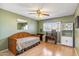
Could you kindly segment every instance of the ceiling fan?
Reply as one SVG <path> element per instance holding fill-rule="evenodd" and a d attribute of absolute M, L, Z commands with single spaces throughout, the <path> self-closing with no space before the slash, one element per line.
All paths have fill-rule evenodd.
<path fill-rule="evenodd" d="M 49 16 L 48 12 L 42 10 L 42 9 L 39 8 L 35 10 L 31 10 L 33 11 L 28 13 L 31 14 L 36 14 L 38 17 L 43 16 Z"/>

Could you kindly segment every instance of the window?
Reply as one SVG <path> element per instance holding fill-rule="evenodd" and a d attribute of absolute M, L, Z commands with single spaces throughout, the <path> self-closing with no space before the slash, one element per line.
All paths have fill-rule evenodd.
<path fill-rule="evenodd" d="M 44 23 L 43 26 L 43 31 L 52 31 L 53 29 L 57 31 L 60 31 L 61 23 L 62 22 L 51 22 L 47 23 Z"/>

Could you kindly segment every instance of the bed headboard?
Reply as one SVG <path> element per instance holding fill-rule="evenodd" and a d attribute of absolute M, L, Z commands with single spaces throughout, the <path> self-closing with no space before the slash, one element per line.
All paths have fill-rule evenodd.
<path fill-rule="evenodd" d="M 21 32 L 14 34 L 9 37 L 10 38 L 21 38 L 31 36 L 32 34 L 25 32 Z"/>

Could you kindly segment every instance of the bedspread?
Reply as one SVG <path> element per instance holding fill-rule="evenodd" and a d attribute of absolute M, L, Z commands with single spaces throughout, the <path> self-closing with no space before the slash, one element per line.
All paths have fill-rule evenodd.
<path fill-rule="evenodd" d="M 17 39 L 17 46 L 16 47 L 17 51 L 21 51 L 21 50 L 30 46 L 40 41 L 40 38 L 38 37 L 24 37 L 26 38 L 21 38 Z"/>

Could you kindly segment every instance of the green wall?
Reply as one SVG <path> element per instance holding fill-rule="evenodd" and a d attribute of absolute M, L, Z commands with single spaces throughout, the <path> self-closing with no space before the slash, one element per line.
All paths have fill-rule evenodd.
<path fill-rule="evenodd" d="M 78 54 L 79 56 L 79 28 L 76 28 L 75 26 L 75 47 Z M 79 4 L 76 10 L 74 15 L 74 19 L 76 20 L 76 17 L 79 16 Z M 74 21 L 74 22 L 75 22 L 75 21 Z"/>
<path fill-rule="evenodd" d="M 8 37 L 13 34 L 17 32 L 23 31 L 25 30 L 17 30 L 17 24 L 16 20 L 19 19 L 23 19 L 27 20 L 28 26 L 29 26 L 28 30 L 25 31 L 33 34 L 36 34 L 37 32 L 37 21 L 31 19 L 27 17 L 22 16 L 11 12 L 0 9 L 0 50 L 4 49 L 8 47 L 8 43 L 7 38 Z"/>

